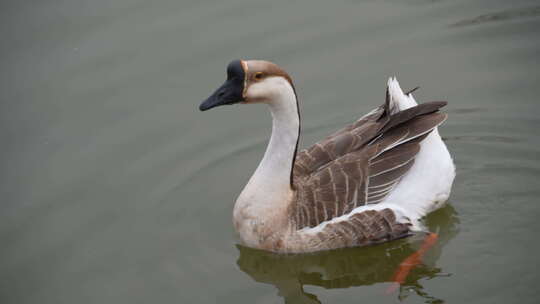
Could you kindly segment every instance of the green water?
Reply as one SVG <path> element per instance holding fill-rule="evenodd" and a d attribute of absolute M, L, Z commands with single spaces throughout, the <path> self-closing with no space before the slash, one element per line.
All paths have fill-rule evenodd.
<path fill-rule="evenodd" d="M 379 303 L 538 303 L 540 243 L 539 165 L 540 4 L 536 1 L 421 1 L 305 1 L 51 0 L 1 1 L 0 7 L 0 303 L 6 303 Z M 261 159 L 270 131 L 270 117 L 262 106 L 231 106 L 200 113 L 197 106 L 224 80 L 226 63 L 237 58 L 269 59 L 281 65 L 293 76 L 301 102 L 303 122 L 302 146 L 306 146 L 382 103 L 387 77 L 396 75 L 404 88 L 422 87 L 416 94 L 418 101 L 448 100 L 449 120 L 439 129 L 456 161 L 457 174 L 449 206 L 427 217 L 426 225 L 440 235 L 440 241 L 397 293 L 384 294 L 397 264 L 421 245 L 419 239 L 402 240 L 378 246 L 334 251 L 304 256 L 279 256 L 239 246 L 231 221 L 233 202 Z"/>

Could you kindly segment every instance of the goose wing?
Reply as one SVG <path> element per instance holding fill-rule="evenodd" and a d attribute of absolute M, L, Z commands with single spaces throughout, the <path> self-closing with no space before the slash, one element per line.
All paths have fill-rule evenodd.
<path fill-rule="evenodd" d="M 294 183 L 297 195 L 296 202 L 291 206 L 297 228 L 314 227 L 324 222 L 349 213 L 357 207 L 382 201 L 414 163 L 414 159 L 420 149 L 419 143 L 436 127 L 446 119 L 446 115 L 437 111 L 447 102 L 427 102 L 392 115 L 387 94 L 387 102 L 356 122 L 342 129 L 309 148 L 298 153 L 294 168 Z"/>

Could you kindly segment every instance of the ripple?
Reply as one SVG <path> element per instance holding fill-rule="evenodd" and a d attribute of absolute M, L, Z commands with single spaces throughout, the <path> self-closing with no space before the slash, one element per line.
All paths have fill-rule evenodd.
<path fill-rule="evenodd" d="M 479 142 L 477 141 L 488 142 L 511 143 L 515 143 L 523 141 L 517 138 L 501 136 L 489 135 L 482 136 L 468 135 L 464 135 L 462 136 L 448 136 L 441 138 L 445 141 L 458 141 L 462 142 L 467 141 L 472 141 Z"/>
<path fill-rule="evenodd" d="M 515 19 L 519 19 L 540 16 L 540 6 L 538 7 L 533 7 L 517 9 L 504 10 L 499 12 L 480 15 L 473 18 L 463 20 L 450 25 L 450 27 L 456 27 L 471 26 L 479 24 L 487 23 L 492 22 L 498 22 Z"/>
<path fill-rule="evenodd" d="M 466 114 L 480 112 L 488 110 L 484 108 L 476 107 L 478 108 L 463 108 L 451 109 L 446 112 L 450 113 L 461 114 Z"/>

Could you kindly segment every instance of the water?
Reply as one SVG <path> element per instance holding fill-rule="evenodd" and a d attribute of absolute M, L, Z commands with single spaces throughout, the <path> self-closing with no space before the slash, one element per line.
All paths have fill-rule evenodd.
<path fill-rule="evenodd" d="M 535 1 L 305 1 L 144 1 L 126 0 L 110 1 L 45 0 L 39 1 L 3 1 L 0 5 L 0 138 L 2 145 L 0 156 L 0 298 L 2 303 L 346 303 L 534 303 L 538 302 L 540 207 L 538 203 L 540 168 L 537 157 L 540 151 L 538 98 L 540 39 L 540 5 Z M 261 159 L 270 130 L 270 117 L 261 106 L 224 107 L 200 114 L 197 106 L 224 78 L 226 64 L 233 58 L 270 59 L 290 71 L 301 99 L 305 147 L 383 102 L 386 77 L 396 75 L 405 89 L 420 85 L 417 100 L 448 100 L 449 119 L 440 130 L 457 164 L 457 175 L 449 206 L 426 218 L 429 228 L 441 234 L 441 241 L 426 257 L 425 264 L 415 269 L 398 293 L 385 295 L 394 268 L 420 245 L 417 238 L 366 248 L 347 249 L 305 256 L 278 256 L 239 246 L 230 220 L 234 200 Z"/>

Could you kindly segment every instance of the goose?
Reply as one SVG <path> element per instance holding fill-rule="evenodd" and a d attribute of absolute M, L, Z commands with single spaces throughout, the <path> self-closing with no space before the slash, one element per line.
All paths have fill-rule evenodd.
<path fill-rule="evenodd" d="M 375 244 L 402 238 L 421 232 L 429 233 L 421 222 L 422 217 L 443 206 L 449 196 L 455 175 L 454 163 L 436 128 L 446 120 L 447 115 L 439 111 L 447 102 L 435 101 L 417 104 L 411 92 L 404 93 L 395 77 L 389 78 L 384 103 L 367 114 L 304 150 L 298 151 L 300 131 L 300 114 L 297 95 L 291 77 L 280 67 L 272 62 L 260 60 L 234 60 L 227 65 L 227 79 L 213 94 L 200 104 L 199 108 L 202 112 L 221 105 L 246 104 L 267 104 L 272 115 L 272 133 L 262 160 L 237 199 L 233 209 L 233 223 L 241 241 L 246 246 L 279 253 L 302 253 Z M 430 245 L 434 240 L 433 234 L 425 238 Z"/>

